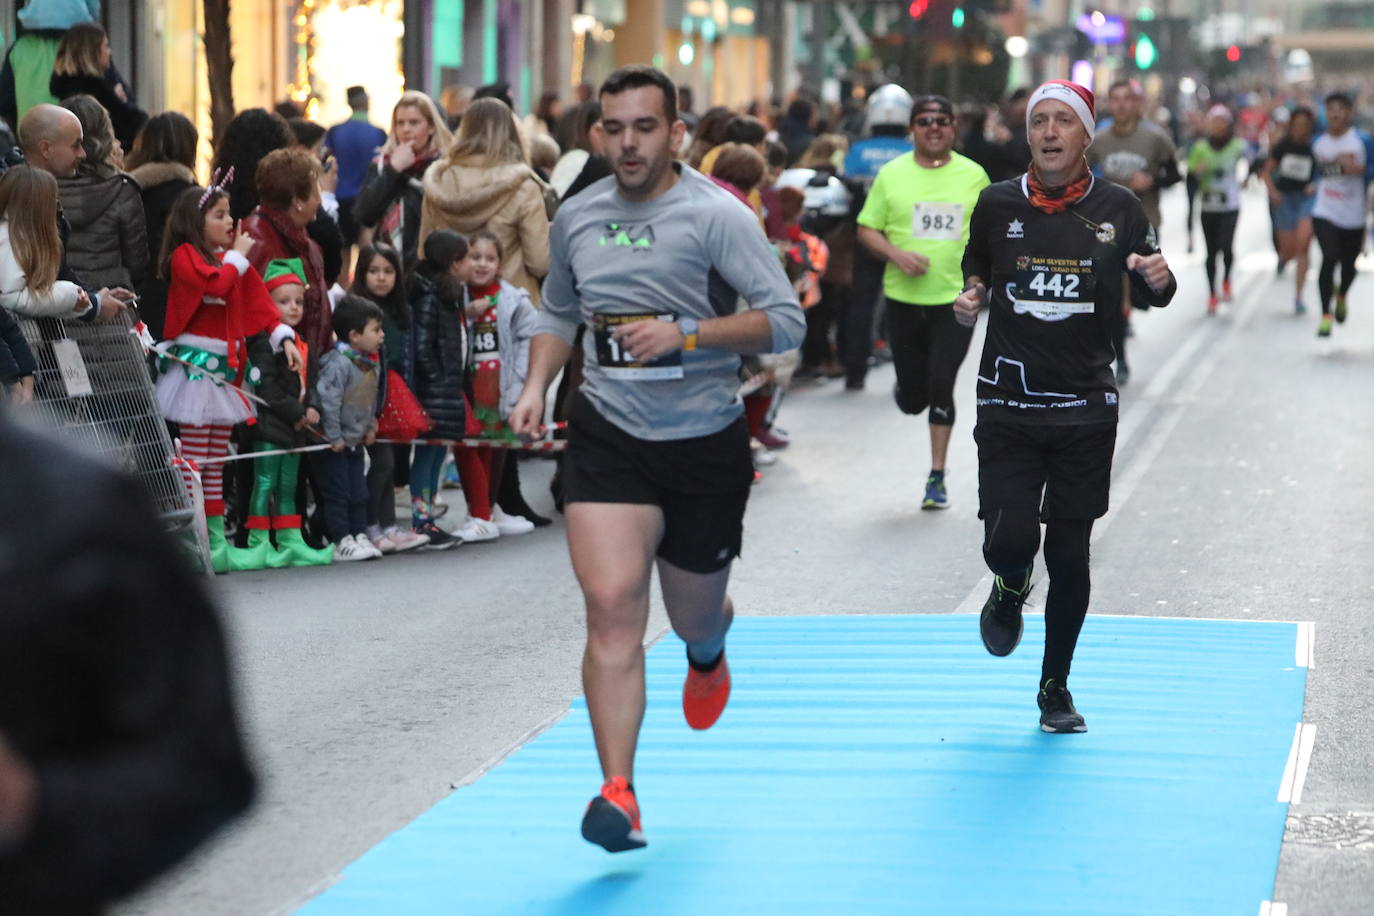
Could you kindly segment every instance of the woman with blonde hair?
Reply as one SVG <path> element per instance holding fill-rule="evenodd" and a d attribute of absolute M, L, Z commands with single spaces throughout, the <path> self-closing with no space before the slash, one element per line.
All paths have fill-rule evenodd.
<path fill-rule="evenodd" d="M 123 154 L 105 109 L 90 95 L 78 95 L 64 100 L 61 106 L 74 113 L 82 125 L 85 159 L 78 163 L 74 176 L 57 178 L 61 208 L 71 228 L 65 246 L 68 264 L 84 281 L 96 287 L 121 287 L 132 289 L 141 287 L 150 271 L 150 260 L 141 190 L 135 181 L 121 169 Z"/>
<path fill-rule="evenodd" d="M 148 116 L 133 103 L 129 90 L 112 70 L 112 53 L 106 32 L 98 23 L 86 22 L 72 26 L 64 35 L 59 45 L 48 90 L 59 100 L 80 94 L 90 95 L 108 111 L 117 137 L 125 149 L 131 149 L 136 136 Z"/>
<path fill-rule="evenodd" d="M 406 91 L 394 106 L 389 136 L 370 169 L 354 205 L 353 215 L 357 225 L 375 230 L 375 240 L 390 245 L 402 254 L 403 261 L 408 267 L 416 260 L 420 242 L 422 179 L 426 171 L 449 145 L 452 137 L 444 118 L 431 98 L 422 92 Z"/>
<path fill-rule="evenodd" d="M 0 180 L 0 306 L 17 315 L 36 318 L 44 317 L 71 318 L 85 314 L 91 304 L 88 295 L 74 281 L 58 280 L 63 250 L 57 226 L 58 212 L 57 180 L 47 171 L 31 167 L 16 167 L 8 170 Z"/>
<path fill-rule="evenodd" d="M 838 175 L 849 148 L 848 138 L 841 134 L 822 134 L 813 141 L 804 152 L 796 167 L 824 171 L 831 175 Z"/>
<path fill-rule="evenodd" d="M 447 154 L 424 174 L 420 232 L 420 244 L 435 229 L 450 229 L 467 235 L 485 228 L 496 236 L 504 253 L 501 278 L 527 291 L 537 306 L 539 299 L 539 281 L 549 268 L 549 220 L 544 191 L 549 190 L 526 161 L 513 113 L 503 102 L 490 98 L 473 101 Z"/>

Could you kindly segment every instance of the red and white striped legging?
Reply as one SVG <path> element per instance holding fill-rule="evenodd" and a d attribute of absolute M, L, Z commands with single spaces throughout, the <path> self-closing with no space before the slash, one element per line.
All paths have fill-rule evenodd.
<path fill-rule="evenodd" d="M 182 424 L 180 428 L 183 455 L 199 467 L 207 516 L 223 515 L 223 463 L 219 461 L 208 462 L 204 459 L 219 459 L 228 455 L 232 426 L 225 425 L 198 426 Z M 192 484 L 189 468 L 182 471 L 189 491 Z"/>

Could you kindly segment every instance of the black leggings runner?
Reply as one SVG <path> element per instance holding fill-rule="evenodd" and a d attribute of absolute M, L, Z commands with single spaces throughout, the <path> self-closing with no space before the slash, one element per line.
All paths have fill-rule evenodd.
<path fill-rule="evenodd" d="M 1089 563 L 1092 520 L 1052 519 L 1045 524 L 1044 560 L 1049 577 L 1049 588 L 1044 609 L 1046 641 L 1042 665 L 1042 685 L 1047 678 L 1066 685 L 1073 656 L 1089 603 L 1091 585 Z M 1023 587 L 1039 547 L 1040 521 L 1036 509 L 993 509 L 985 519 L 984 557 L 989 568 L 1009 587 Z"/>
<path fill-rule="evenodd" d="M 1322 315 L 1330 314 L 1334 283 L 1334 273 L 1338 263 L 1341 268 L 1341 282 L 1339 294 L 1345 297 L 1354 282 L 1356 271 L 1355 264 L 1363 246 L 1363 228 L 1347 229 L 1339 227 L 1324 218 L 1313 218 L 1313 228 L 1322 256 L 1318 279 Z"/>
<path fill-rule="evenodd" d="M 969 347 L 973 329 L 959 324 L 955 317 L 952 305 L 926 306 L 888 300 L 889 339 L 897 380 L 894 396 L 903 413 L 916 415 L 930 407 L 929 424 L 952 426 L 955 418 L 954 389 L 956 375 Z"/>
<path fill-rule="evenodd" d="M 1206 249 L 1205 267 L 1210 291 L 1214 296 L 1218 292 L 1215 279 L 1216 271 L 1215 259 L 1219 253 L 1224 264 L 1223 282 L 1229 285 L 1234 261 L 1234 238 L 1237 226 L 1239 210 L 1219 212 L 1202 212 L 1200 218 Z"/>

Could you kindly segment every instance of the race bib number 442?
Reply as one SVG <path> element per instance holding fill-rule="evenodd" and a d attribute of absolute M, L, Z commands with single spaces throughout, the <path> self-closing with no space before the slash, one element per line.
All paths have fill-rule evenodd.
<path fill-rule="evenodd" d="M 613 330 L 619 326 L 645 320 L 676 321 L 673 315 L 658 313 L 634 313 L 630 314 L 597 315 L 592 329 L 594 336 L 598 366 L 607 377 L 618 380 L 643 381 L 683 379 L 682 351 L 678 350 L 646 363 L 637 362 L 624 350 L 612 335 Z"/>
<path fill-rule="evenodd" d="M 1096 293 L 1092 259 L 1039 258 L 1022 256 L 1018 258 L 1012 281 L 1005 286 L 1015 314 L 1028 314 L 1043 321 L 1059 321 L 1077 315 L 1094 314 Z"/>
<path fill-rule="evenodd" d="M 913 219 L 912 236 L 917 239 L 944 241 L 957 241 L 962 238 L 964 209 L 964 205 L 955 203 L 916 203 L 913 209 Z"/>

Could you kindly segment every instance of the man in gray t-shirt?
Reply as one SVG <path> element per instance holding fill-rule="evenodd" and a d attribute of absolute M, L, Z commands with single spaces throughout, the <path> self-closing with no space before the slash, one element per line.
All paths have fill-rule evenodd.
<path fill-rule="evenodd" d="M 646 846 L 633 787 L 634 754 L 645 705 L 644 646 L 653 566 L 657 564 L 664 601 L 674 631 L 686 642 L 688 670 L 683 693 L 683 712 L 690 727 L 706 730 L 719 718 L 730 695 L 730 676 L 723 649 L 734 610 L 726 591 L 732 561 L 740 552 L 743 514 L 754 475 L 737 379 L 741 353 L 782 352 L 800 345 L 806 326 L 797 298 L 751 210 L 693 170 L 672 161 L 685 129 L 676 112 L 676 88 L 664 73 L 651 67 L 627 66 L 610 75 L 599 91 L 604 117 L 597 127 L 614 174 L 584 190 L 560 210 L 551 228 L 551 260 L 524 390 L 509 419 L 512 430 L 526 438 L 541 435 L 546 388 L 567 361 L 578 326 L 586 324 L 584 382 L 572 414 L 562 475 L 571 558 L 586 601 L 588 637 L 583 664 L 584 689 L 605 782 L 585 811 L 582 836 L 614 853 Z M 741 297 L 751 308 L 736 311 Z"/>
<path fill-rule="evenodd" d="M 1156 234 L 1160 225 L 1160 189 L 1179 180 L 1175 147 L 1166 132 L 1154 123 L 1143 119 L 1144 95 L 1138 84 L 1122 78 L 1110 86 L 1108 100 L 1113 119 L 1111 126 L 1098 132 L 1087 152 L 1089 165 L 1106 179 L 1129 189 L 1137 195 Z M 1130 306 L 1132 294 L 1128 282 L 1123 289 L 1122 314 L 1113 331 L 1113 341 L 1117 356 L 1116 374 L 1118 383 L 1124 385 L 1129 379 L 1129 368 L 1126 355 L 1126 340 L 1130 323 Z"/>

